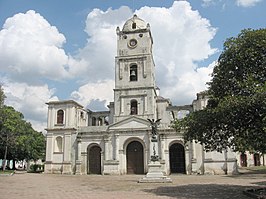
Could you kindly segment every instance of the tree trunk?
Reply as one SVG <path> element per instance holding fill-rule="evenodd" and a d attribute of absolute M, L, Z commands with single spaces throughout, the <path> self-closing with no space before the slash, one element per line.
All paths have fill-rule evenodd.
<path fill-rule="evenodd" d="M 5 153 L 4 152 L 3 166 L 3 171 L 5 171 L 6 165 L 7 149 L 8 149 L 7 144 L 6 142 Z"/>
<path fill-rule="evenodd" d="M 13 170 L 16 170 L 15 163 L 15 159 L 13 159 L 12 164 L 13 164 L 12 167 Z"/>
<path fill-rule="evenodd" d="M 26 169 L 27 167 L 27 172 L 31 171 L 30 170 L 30 160 L 27 160 L 27 165 Z"/>

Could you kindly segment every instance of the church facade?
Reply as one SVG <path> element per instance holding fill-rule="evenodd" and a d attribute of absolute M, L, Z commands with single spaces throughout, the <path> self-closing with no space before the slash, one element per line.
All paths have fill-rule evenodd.
<path fill-rule="evenodd" d="M 151 161 L 151 156 L 156 155 L 161 166 L 162 172 L 167 175 L 174 173 L 192 174 L 197 173 L 201 174 L 208 173 L 216 174 L 233 173 L 237 171 L 237 164 L 236 153 L 228 150 L 221 153 L 204 151 L 202 145 L 194 143 L 184 143 L 182 132 L 177 132 L 170 126 L 174 120 L 190 112 L 199 110 L 206 106 L 208 98 L 204 92 L 198 94 L 192 104 L 183 106 L 173 106 L 170 100 L 159 95 L 159 90 L 155 83 L 155 65 L 152 52 L 153 40 L 149 24 L 135 15 L 127 20 L 121 30 L 117 27 L 117 55 L 115 59 L 115 77 L 114 100 L 108 106 L 109 111 L 96 112 L 86 109 L 78 103 L 72 100 L 48 102 L 48 115 L 45 172 L 50 173 L 77 174 L 144 174 L 148 172 L 148 166 Z M 151 124 L 148 120 L 161 121 L 157 129 L 158 149 L 154 155 Z"/>

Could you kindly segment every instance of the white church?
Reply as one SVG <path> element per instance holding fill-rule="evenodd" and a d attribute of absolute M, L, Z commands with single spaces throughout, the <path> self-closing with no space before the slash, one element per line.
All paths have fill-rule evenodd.
<path fill-rule="evenodd" d="M 204 152 L 202 145 L 194 143 L 184 143 L 182 132 L 177 132 L 170 126 L 174 120 L 190 112 L 199 110 L 206 106 L 208 98 L 204 92 L 199 93 L 191 105 L 179 106 L 172 105 L 170 100 L 160 96 L 155 82 L 155 65 L 152 52 L 153 40 L 150 25 L 135 15 L 127 20 L 121 30 L 117 26 L 117 55 L 115 59 L 115 77 L 114 100 L 108 106 L 108 111 L 94 112 L 85 108 L 74 100 L 48 102 L 48 116 L 45 173 L 80 174 L 84 175 L 91 174 L 115 174 L 119 175 L 126 174 L 146 174 L 155 155 L 162 171 L 166 176 L 174 173 L 191 174 L 221 174 L 237 172 L 237 154 L 229 150 L 222 152 Z M 147 120 L 161 121 L 157 127 L 157 150 L 154 150 L 154 145 L 152 141 L 152 134 L 151 122 Z"/>

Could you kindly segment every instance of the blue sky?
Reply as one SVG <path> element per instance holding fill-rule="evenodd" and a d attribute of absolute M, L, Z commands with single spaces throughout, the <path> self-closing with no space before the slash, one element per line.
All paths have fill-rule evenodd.
<path fill-rule="evenodd" d="M 242 29 L 249 28 L 257 29 L 266 27 L 266 0 L 197 0 L 185 1 L 151 0 L 82 0 L 71 1 L 59 0 L 54 1 L 50 0 L 43 1 L 39 0 L 0 0 L 0 82 L 3 86 L 7 96 L 6 104 L 11 105 L 23 113 L 36 129 L 43 130 L 46 125 L 47 102 L 53 100 L 73 99 L 93 110 L 104 109 L 107 104 L 113 100 L 114 76 L 114 58 L 116 54 L 116 35 L 115 30 L 117 26 L 122 27 L 124 22 L 135 13 L 141 18 L 151 25 L 151 29 L 154 41 L 154 56 L 156 67 L 156 76 L 157 84 L 161 89 L 160 94 L 166 98 L 170 98 L 174 105 L 190 104 L 196 98 L 196 93 L 206 89 L 206 82 L 210 80 L 213 67 L 222 50 L 224 41 L 229 37 L 236 36 Z"/>

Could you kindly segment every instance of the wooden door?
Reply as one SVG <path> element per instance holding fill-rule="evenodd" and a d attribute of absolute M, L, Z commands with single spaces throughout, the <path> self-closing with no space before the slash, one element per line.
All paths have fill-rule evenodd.
<path fill-rule="evenodd" d="M 98 146 L 92 146 L 89 150 L 88 157 L 89 155 L 89 162 L 88 166 L 89 164 L 89 170 L 88 168 L 89 174 L 101 174 L 101 148 Z"/>
<path fill-rule="evenodd" d="M 127 147 L 126 155 L 127 159 L 127 173 L 130 174 L 144 174 L 144 164 L 143 151 L 143 147 L 141 143 L 136 141 L 132 141 L 134 142 L 129 143 Z"/>
<path fill-rule="evenodd" d="M 169 152 L 170 160 L 170 169 L 171 173 L 186 173 L 185 166 L 185 153 L 184 148 L 182 144 L 176 143 L 178 144 L 175 144 L 171 145 Z"/>

